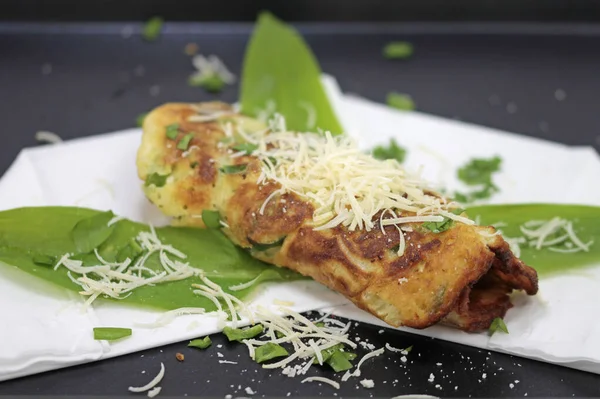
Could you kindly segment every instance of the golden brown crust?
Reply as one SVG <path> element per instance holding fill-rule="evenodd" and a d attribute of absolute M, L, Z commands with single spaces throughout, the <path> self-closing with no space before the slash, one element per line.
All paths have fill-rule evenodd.
<path fill-rule="evenodd" d="M 203 226 L 199 219 L 191 217 L 205 209 L 217 210 L 228 226 L 223 231 L 235 244 L 251 249 L 252 255 L 264 261 L 295 270 L 318 281 L 349 298 L 353 302 L 391 325 L 423 328 L 439 322 L 469 331 L 487 328 L 495 317 L 503 317 L 511 305 L 508 295 L 514 290 L 525 290 L 529 295 L 537 292 L 537 276 L 534 270 L 515 257 L 504 240 L 490 227 L 470 226 L 458 223 L 445 232 L 434 234 L 418 224 L 411 225 L 413 231 L 405 232 L 406 248 L 403 256 L 397 256 L 399 241 L 398 231 L 392 226 L 381 229 L 351 231 L 342 227 L 319 231 L 314 229 L 312 219 L 313 205 L 293 194 L 272 194 L 281 187 L 273 183 L 262 185 L 256 184 L 261 171 L 260 160 L 250 156 L 231 158 L 228 146 L 220 144 L 225 136 L 219 123 L 191 123 L 187 118 L 195 113 L 194 108 L 184 104 L 168 104 L 152 112 L 144 123 L 144 138 L 138 156 L 138 167 L 143 180 L 152 169 L 168 168 L 174 177 L 162 188 L 145 188 L 146 195 L 167 214 L 178 217 L 177 224 Z M 165 125 L 178 122 L 183 133 L 194 132 L 193 144 L 199 148 L 186 154 L 173 148 L 172 141 L 165 139 Z M 233 164 L 247 166 L 243 172 L 232 174 L 218 173 L 220 166 Z M 191 162 L 198 162 L 199 170 L 189 172 Z M 181 174 L 182 165 L 188 170 Z"/>

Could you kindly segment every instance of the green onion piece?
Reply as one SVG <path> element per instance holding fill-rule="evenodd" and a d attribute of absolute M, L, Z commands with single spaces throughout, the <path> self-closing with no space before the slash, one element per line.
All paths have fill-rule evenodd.
<path fill-rule="evenodd" d="M 56 257 L 45 255 L 38 254 L 33 256 L 33 263 L 38 264 L 36 265 L 53 266 L 56 264 Z"/>
<path fill-rule="evenodd" d="M 141 127 L 143 126 L 143 123 L 145 119 L 148 114 L 149 113 L 143 113 L 139 115 L 138 115 L 136 119 L 136 126 Z"/>
<path fill-rule="evenodd" d="M 188 80 L 188 84 L 193 87 L 201 87 L 207 91 L 211 93 L 216 93 L 221 92 L 225 85 L 224 81 L 218 74 L 214 73 L 213 74 L 205 75 L 206 76 L 194 74 Z"/>
<path fill-rule="evenodd" d="M 237 329 L 229 327 L 224 327 L 223 332 L 227 337 L 229 341 L 236 341 L 240 342 L 245 339 L 250 339 L 255 337 L 263 332 L 263 327 L 260 323 L 250 328 L 244 329 Z"/>
<path fill-rule="evenodd" d="M 242 151 L 249 155 L 257 149 L 258 149 L 258 145 L 250 143 L 241 143 L 243 144 L 238 144 L 232 147 L 234 150 L 238 151 Z"/>
<path fill-rule="evenodd" d="M 277 344 L 276 344 L 270 342 L 266 344 L 258 347 L 255 351 L 255 361 L 259 364 L 275 358 L 287 356 L 289 355 L 288 351 L 283 347 Z"/>
<path fill-rule="evenodd" d="M 388 146 L 378 146 L 373 149 L 372 154 L 376 159 L 386 160 L 387 159 L 394 159 L 401 163 L 405 160 L 406 154 L 406 150 L 398 145 L 395 139 L 391 138 Z"/>
<path fill-rule="evenodd" d="M 226 165 L 222 167 L 219 169 L 221 173 L 228 174 L 237 174 L 245 172 L 247 169 L 247 164 L 241 164 L 237 165 Z"/>
<path fill-rule="evenodd" d="M 334 352 L 331 356 L 326 362 L 335 372 L 339 372 L 349 370 L 354 366 L 352 364 L 346 356 L 344 352 L 339 350 Z"/>
<path fill-rule="evenodd" d="M 186 151 L 189 147 L 190 143 L 194 136 L 194 134 L 192 133 L 188 133 L 178 142 L 177 147 L 179 150 Z"/>
<path fill-rule="evenodd" d="M 403 352 L 410 353 L 412 351 L 413 347 L 413 345 L 412 345 L 408 347 L 403 350 Z"/>
<path fill-rule="evenodd" d="M 284 337 L 285 335 L 279 331 L 277 329 L 275 332 L 276 338 L 278 338 L 279 339 Z"/>
<path fill-rule="evenodd" d="M 119 250 L 116 257 L 117 262 L 124 262 L 128 257 L 132 262 L 144 251 L 134 238 L 131 238 L 126 246 Z"/>
<path fill-rule="evenodd" d="M 340 352 L 345 356 L 347 360 L 351 361 L 355 359 L 356 359 L 357 356 L 358 355 L 352 352 Z"/>
<path fill-rule="evenodd" d="M 106 340 L 110 341 L 119 339 L 133 335 L 132 334 L 132 329 L 128 328 L 104 327 L 98 327 L 93 329 L 94 339 L 97 340 Z"/>
<path fill-rule="evenodd" d="M 168 139 L 174 140 L 176 139 L 179 133 L 179 124 L 175 123 L 166 126 L 166 135 Z"/>
<path fill-rule="evenodd" d="M 188 347 L 192 347 L 200 349 L 205 349 L 211 346 L 212 342 L 210 338 L 211 337 L 206 336 L 206 337 L 199 339 L 195 339 L 189 342 Z"/>
<path fill-rule="evenodd" d="M 199 164 L 199 162 L 195 161 L 191 163 L 190 164 L 190 168 L 192 169 L 196 168 Z"/>
<path fill-rule="evenodd" d="M 315 326 L 323 328 L 321 327 L 325 327 L 325 323 L 323 322 L 318 322 L 314 324 L 316 325 Z"/>
<path fill-rule="evenodd" d="M 395 41 L 387 44 L 383 49 L 383 56 L 388 59 L 406 59 L 413 55 L 414 49 L 412 44 L 408 42 L 404 41 Z"/>
<path fill-rule="evenodd" d="M 220 220 L 220 216 L 219 212 L 215 211 L 207 210 L 203 210 L 202 213 L 202 219 L 204 223 L 207 228 L 216 229 L 220 228 L 221 227 Z"/>
<path fill-rule="evenodd" d="M 108 222 L 114 217 L 113 211 L 106 211 L 90 217 L 85 218 L 76 223 L 70 234 L 77 251 L 81 254 L 87 254 L 97 248 L 109 238 L 113 232 L 115 225 L 108 226 Z"/>
<path fill-rule="evenodd" d="M 164 21 L 161 17 L 153 17 L 146 22 L 143 28 L 142 35 L 145 40 L 150 41 L 155 41 L 159 36 L 162 30 L 163 25 Z"/>
<path fill-rule="evenodd" d="M 395 92 L 392 92 L 388 94 L 386 102 L 388 106 L 401 110 L 410 111 L 414 110 L 416 107 L 414 102 L 410 96 L 406 94 L 403 94 Z"/>
<path fill-rule="evenodd" d="M 145 182 L 145 186 L 147 187 L 151 185 L 153 185 L 157 187 L 163 187 L 166 183 L 167 179 L 170 175 L 161 175 L 157 173 L 153 173 L 149 175 L 148 175 Z"/>
<path fill-rule="evenodd" d="M 327 362 L 327 361 L 333 354 L 334 353 L 341 350 L 344 346 L 343 344 L 338 344 L 326 349 L 325 349 L 321 351 L 321 355 L 323 359 L 323 362 Z M 318 364 L 318 359 L 315 357 L 313 360 L 313 364 Z"/>
<path fill-rule="evenodd" d="M 492 322 L 489 328 L 489 334 L 490 336 L 494 334 L 495 332 L 499 330 L 507 334 L 509 333 L 507 327 L 502 318 L 496 317 Z"/>

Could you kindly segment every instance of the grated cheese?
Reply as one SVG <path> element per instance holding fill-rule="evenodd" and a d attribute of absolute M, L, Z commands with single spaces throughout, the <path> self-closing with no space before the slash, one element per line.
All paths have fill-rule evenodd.
<path fill-rule="evenodd" d="M 301 383 L 310 382 L 322 382 L 330 385 L 336 389 L 340 389 L 340 384 L 337 382 L 331 379 L 323 377 L 313 376 L 315 377 L 308 377 L 301 381 Z"/>
<path fill-rule="evenodd" d="M 39 131 L 35 133 L 35 139 L 40 142 L 44 142 L 54 144 L 63 142 L 62 138 L 57 134 L 52 132 L 46 131 Z"/>
<path fill-rule="evenodd" d="M 141 387 L 129 387 L 128 389 L 130 392 L 139 393 L 148 391 L 158 385 L 162 380 L 164 376 L 165 372 L 165 368 L 163 363 L 161 361 L 161 368 L 159 372 L 154 379 L 153 379 L 147 384 Z"/>
<path fill-rule="evenodd" d="M 160 387 L 156 387 L 147 392 L 147 396 L 150 398 L 154 398 L 155 397 L 161 392 L 162 388 Z"/>
<path fill-rule="evenodd" d="M 360 370 L 361 365 L 367 360 L 374 357 L 378 356 L 384 353 L 385 349 L 384 348 L 380 348 L 369 353 L 364 356 L 361 359 L 357 365 L 356 369 L 352 373 L 349 371 L 346 372 L 342 378 L 342 381 L 346 381 L 351 377 L 356 376 L 360 376 L 361 373 Z"/>
<path fill-rule="evenodd" d="M 182 315 L 199 314 L 205 314 L 205 308 L 198 308 L 184 307 L 165 312 L 164 314 L 157 318 L 154 322 L 148 323 L 142 323 L 136 322 L 133 324 L 137 327 L 147 328 L 151 328 L 164 327 L 175 319 L 175 317 Z"/>
<path fill-rule="evenodd" d="M 373 388 L 375 384 L 374 383 L 372 379 L 364 379 L 360 381 L 360 384 L 365 388 L 369 388 L 367 389 Z"/>

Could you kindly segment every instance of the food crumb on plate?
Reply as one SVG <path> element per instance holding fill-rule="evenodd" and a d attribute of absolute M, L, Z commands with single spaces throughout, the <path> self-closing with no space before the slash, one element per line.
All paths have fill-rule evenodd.
<path fill-rule="evenodd" d="M 185 358 L 183 354 L 178 352 L 175 356 L 176 358 L 179 362 L 183 362 Z"/>
<path fill-rule="evenodd" d="M 365 388 L 369 389 L 374 387 L 374 383 L 372 379 L 364 379 L 360 381 L 360 384 Z"/>

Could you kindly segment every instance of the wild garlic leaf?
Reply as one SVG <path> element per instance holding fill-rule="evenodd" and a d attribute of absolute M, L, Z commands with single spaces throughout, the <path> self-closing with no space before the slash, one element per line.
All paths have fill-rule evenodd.
<path fill-rule="evenodd" d="M 114 225 L 108 226 L 108 222 L 114 217 L 113 211 L 107 211 L 81 220 L 74 226 L 71 232 L 71 237 L 75 245 L 77 251 L 84 254 L 92 251 L 97 248 L 109 238 L 113 231 L 115 226 Z"/>

